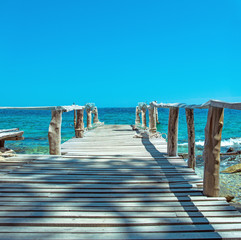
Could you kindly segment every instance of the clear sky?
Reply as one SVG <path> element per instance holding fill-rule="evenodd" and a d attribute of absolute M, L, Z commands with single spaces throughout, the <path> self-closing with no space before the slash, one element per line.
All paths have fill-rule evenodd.
<path fill-rule="evenodd" d="M 82 105 L 88 102 L 95 102 L 98 107 L 122 107 L 135 106 L 139 102 L 149 102 L 153 100 L 160 102 L 173 102 L 202 103 L 210 99 L 215 99 L 231 101 L 241 101 L 241 0 L 204 0 L 200 1 L 190 0 L 78 0 L 0 0 L 0 56 L 1 106 L 20 106 L 65 105 L 74 103 Z"/>

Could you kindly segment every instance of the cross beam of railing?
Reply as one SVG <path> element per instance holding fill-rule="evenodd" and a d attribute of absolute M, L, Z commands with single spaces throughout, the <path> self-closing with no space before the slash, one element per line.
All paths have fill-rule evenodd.
<path fill-rule="evenodd" d="M 51 111 L 59 110 L 65 112 L 67 112 L 75 110 L 81 110 L 85 108 L 85 106 L 71 105 L 67 106 L 48 106 L 32 107 L 0 107 L 0 110 L 53 110 Z"/>
<path fill-rule="evenodd" d="M 175 107 L 182 108 L 199 109 L 208 109 L 211 105 L 211 107 L 226 108 L 230 109 L 241 110 L 241 103 L 230 103 L 222 101 L 214 100 L 209 100 L 209 101 L 203 104 L 194 104 L 176 103 L 158 103 L 154 101 L 149 104 L 151 104 L 156 107 L 159 108 L 166 108 Z"/>

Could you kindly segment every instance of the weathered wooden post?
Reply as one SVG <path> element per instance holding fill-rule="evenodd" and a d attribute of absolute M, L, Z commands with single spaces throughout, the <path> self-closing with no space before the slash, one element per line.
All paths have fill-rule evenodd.
<path fill-rule="evenodd" d="M 220 157 L 220 153 L 221 137 L 223 125 L 224 115 L 224 109 L 210 106 L 209 107 L 207 122 L 205 129 L 205 140 L 203 157 L 204 159 L 204 181 L 203 192 L 205 196 L 215 197 L 219 196 L 219 179 Z"/>
<path fill-rule="evenodd" d="M 75 129 L 75 134 L 76 138 L 83 138 L 84 136 L 84 109 L 80 109 L 82 110 L 77 110 L 77 119 Z"/>
<path fill-rule="evenodd" d="M 98 111 L 97 107 L 94 107 L 93 111 L 94 119 L 93 117 L 93 122 L 94 124 L 99 123 L 98 115 Z"/>
<path fill-rule="evenodd" d="M 52 118 L 49 127 L 48 137 L 49 141 L 49 153 L 52 155 L 61 155 L 61 132 L 62 114 L 62 110 L 52 110 Z"/>
<path fill-rule="evenodd" d="M 140 112 L 141 112 L 138 106 L 136 108 L 136 115 L 135 122 L 135 126 L 139 126 L 141 121 L 140 120 Z"/>
<path fill-rule="evenodd" d="M 0 140 L 0 148 L 4 148 L 5 142 L 5 140 Z"/>
<path fill-rule="evenodd" d="M 179 108 L 177 107 L 170 107 L 169 112 L 168 132 L 168 143 L 167 150 L 168 156 L 177 156 L 178 138 L 178 124 Z"/>
<path fill-rule="evenodd" d="M 141 109 L 142 121 L 142 128 L 146 129 L 147 128 L 147 124 L 146 115 L 147 108 L 142 107 L 144 108 Z"/>
<path fill-rule="evenodd" d="M 156 117 L 156 124 L 160 124 L 158 114 L 158 109 L 159 108 L 155 107 Z"/>
<path fill-rule="evenodd" d="M 156 109 L 151 103 L 148 109 L 149 111 L 149 132 L 153 134 L 156 133 L 157 130 L 156 125 Z"/>
<path fill-rule="evenodd" d="M 74 126 L 76 129 L 76 110 L 74 110 Z"/>
<path fill-rule="evenodd" d="M 86 108 L 87 118 L 87 129 L 90 129 L 92 126 L 92 109 L 90 108 Z"/>
<path fill-rule="evenodd" d="M 194 169 L 195 169 L 196 160 L 195 155 L 195 135 L 194 118 L 194 110 L 189 108 L 187 108 L 185 109 L 186 115 L 187 126 L 188 134 L 188 167 Z"/>

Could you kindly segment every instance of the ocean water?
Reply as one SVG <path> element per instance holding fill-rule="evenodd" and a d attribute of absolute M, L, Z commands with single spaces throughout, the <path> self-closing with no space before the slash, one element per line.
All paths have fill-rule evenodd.
<path fill-rule="evenodd" d="M 12 149 L 18 153 L 37 154 L 48 154 L 48 129 L 51 118 L 51 111 L 15 110 L 0 110 L 0 129 L 9 128 L 18 128 L 24 131 L 24 141 L 7 141 L 5 146 Z M 221 151 L 226 152 L 229 147 L 233 147 L 236 150 L 241 150 L 241 111 L 235 110 L 225 109 L 224 124 L 222 136 Z M 106 124 L 135 124 L 135 108 L 99 108 L 99 119 Z M 206 123 L 208 110 L 204 109 L 200 110 L 195 108 L 194 112 L 196 147 L 196 154 L 201 155 L 203 150 L 205 135 L 204 131 Z M 187 129 L 185 111 L 184 109 L 180 109 L 179 116 L 178 147 L 178 152 L 182 153 L 186 153 L 188 148 L 187 141 Z M 62 142 L 66 141 L 74 136 L 73 116 L 73 112 L 63 113 L 62 128 Z M 158 109 L 159 113 L 159 119 L 160 123 L 157 127 L 158 131 L 162 133 L 167 133 L 168 125 L 168 109 Z"/>

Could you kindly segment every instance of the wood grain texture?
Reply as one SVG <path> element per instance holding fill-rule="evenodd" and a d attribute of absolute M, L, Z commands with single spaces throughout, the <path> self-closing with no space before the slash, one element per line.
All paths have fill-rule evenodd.
<path fill-rule="evenodd" d="M 90 129 L 92 126 L 92 110 L 90 109 L 86 109 L 87 117 L 87 129 Z"/>
<path fill-rule="evenodd" d="M 168 141 L 167 152 L 168 156 L 177 156 L 178 144 L 178 122 L 179 112 L 179 108 L 173 107 L 172 106 L 169 110 L 169 114 L 168 129 Z"/>
<path fill-rule="evenodd" d="M 153 134 L 157 132 L 156 123 L 156 109 L 152 106 L 151 105 L 148 109 L 149 115 L 149 131 L 152 135 Z"/>
<path fill-rule="evenodd" d="M 84 110 L 77 110 L 77 116 L 75 128 L 75 137 L 78 138 L 83 138 L 84 136 Z"/>
<path fill-rule="evenodd" d="M 208 196 L 219 196 L 219 180 L 220 158 L 220 154 L 221 138 L 223 125 L 224 115 L 224 109 L 215 107 L 209 107 L 207 122 L 205 129 L 205 140 L 203 157 L 204 159 L 204 194 Z"/>
<path fill-rule="evenodd" d="M 147 122 L 146 115 L 147 109 L 143 108 L 144 109 L 141 109 L 142 123 L 142 128 L 146 129 L 147 127 Z"/>
<path fill-rule="evenodd" d="M 62 115 L 62 111 L 60 110 L 53 110 L 52 113 L 52 118 L 49 127 L 48 137 L 49 143 L 49 153 L 52 155 L 60 155 L 61 153 L 61 133 Z"/>
<path fill-rule="evenodd" d="M 94 107 L 93 112 L 94 117 L 93 118 L 93 122 L 94 124 L 99 123 L 98 112 L 98 111 L 97 107 Z"/>
<path fill-rule="evenodd" d="M 188 167 L 195 169 L 196 162 L 195 149 L 195 136 L 194 119 L 194 111 L 195 110 L 186 108 L 185 111 L 186 111 L 187 131 L 188 129 Z"/>
<path fill-rule="evenodd" d="M 135 116 L 135 125 L 138 126 L 139 126 L 141 122 L 140 115 L 141 112 L 138 106 L 136 107 Z"/>

